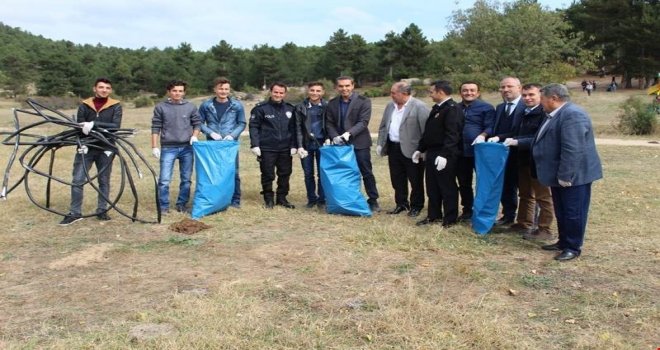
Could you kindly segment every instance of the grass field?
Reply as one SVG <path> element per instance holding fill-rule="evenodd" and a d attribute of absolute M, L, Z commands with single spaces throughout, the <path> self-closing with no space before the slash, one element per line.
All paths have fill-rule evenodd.
<path fill-rule="evenodd" d="M 606 178 L 594 184 L 591 211 L 583 255 L 574 262 L 557 263 L 535 243 L 506 232 L 478 237 L 465 224 L 443 230 L 439 226 L 418 228 L 409 217 L 378 214 L 371 218 L 342 217 L 306 209 L 302 171 L 296 157 L 289 199 L 299 208 L 266 210 L 261 207 L 258 164 L 249 152 L 247 138 L 241 138 L 242 207 L 201 219 L 213 228 L 188 236 L 169 231 L 168 225 L 186 217 L 178 212 L 165 216 L 162 224 L 136 224 L 112 212 L 113 221 L 84 220 L 64 228 L 56 224 L 62 218 L 35 208 L 20 187 L 0 203 L 3 228 L 0 232 L 0 349 L 310 349 L 656 349 L 660 344 L 658 333 L 660 289 L 660 147 L 599 146 Z M 590 112 L 599 135 L 616 137 L 609 128 L 619 102 L 632 92 L 611 94 L 597 93 L 589 98 L 578 94 L 573 98 Z M 125 109 L 124 126 L 140 129 L 134 141 L 144 153 L 149 154 L 150 109 Z M 385 158 L 373 158 L 383 209 L 391 208 L 394 201 Z M 154 216 L 153 183 L 147 178 L 138 182 L 142 214 Z M 65 187 L 56 187 L 52 205 L 66 211 L 70 195 Z M 371 131 L 376 132 L 387 98 L 375 99 Z M 72 154 L 63 154 L 55 171 L 65 178 L 70 174 Z M 8 111 L 0 113 L 0 128 L 11 128 Z M 0 164 L 5 164 L 11 147 L 0 147 Z M 155 338 L 132 336 L 140 326 L 143 333 L 156 332 Z M 92 210 L 96 199 L 88 194 L 83 207 Z M 495 103 L 496 94 L 484 97 Z"/>

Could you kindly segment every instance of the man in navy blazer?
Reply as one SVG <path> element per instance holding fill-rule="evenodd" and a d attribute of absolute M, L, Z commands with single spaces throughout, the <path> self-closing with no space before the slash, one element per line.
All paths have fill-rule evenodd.
<path fill-rule="evenodd" d="M 349 142 L 353 145 L 359 169 L 361 173 L 367 195 L 370 209 L 374 212 L 379 212 L 380 208 L 377 201 L 378 197 L 375 176 L 373 175 L 370 151 L 372 141 L 368 126 L 371 115 L 371 101 L 366 97 L 357 94 L 354 90 L 354 82 L 352 77 L 343 76 L 336 79 L 335 87 L 339 95 L 329 101 L 325 113 L 327 135 L 333 143 L 341 145 Z"/>
<path fill-rule="evenodd" d="M 562 251 L 554 259 L 560 261 L 572 260 L 580 255 L 585 232 L 590 201 L 592 182 L 602 178 L 602 166 L 596 149 L 592 124 L 586 112 L 571 102 L 567 88 L 560 84 L 549 84 L 541 89 L 541 103 L 548 116 L 540 128 L 532 144 L 532 150 L 535 174 L 541 184 L 551 187 L 552 195 L 559 235 L 559 239 L 556 243 L 543 246 L 544 250 Z"/>
<path fill-rule="evenodd" d="M 488 133 L 489 137 L 488 142 L 502 142 L 507 138 L 517 135 L 522 118 L 524 114 L 525 106 L 521 98 L 521 84 L 518 78 L 512 77 L 507 77 L 501 80 L 499 90 L 504 102 L 496 106 L 494 127 Z M 516 212 L 518 204 L 517 187 L 518 189 L 518 166 L 517 161 L 518 157 L 516 148 L 510 148 L 505 168 L 504 180 L 501 198 L 502 210 L 502 217 L 495 223 L 498 225 L 504 225 L 513 224 L 516 217 Z"/>

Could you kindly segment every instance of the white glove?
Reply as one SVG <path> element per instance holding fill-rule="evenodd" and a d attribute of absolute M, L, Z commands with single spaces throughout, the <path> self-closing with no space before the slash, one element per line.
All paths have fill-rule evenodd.
<path fill-rule="evenodd" d="M 190 143 L 191 145 L 196 142 L 198 142 L 198 138 L 196 136 L 192 136 L 190 139 Z"/>
<path fill-rule="evenodd" d="M 297 153 L 297 149 L 296 148 L 292 148 L 291 147 L 290 152 L 291 157 L 292 157 Z"/>
<path fill-rule="evenodd" d="M 439 156 L 437 156 L 435 160 L 436 169 L 439 171 L 443 170 L 446 166 L 447 162 L 446 158 Z"/>
<path fill-rule="evenodd" d="M 220 140 L 222 138 L 221 135 L 215 132 L 211 132 L 211 134 L 209 136 L 214 140 Z"/>
<path fill-rule="evenodd" d="M 473 145 L 485 142 L 485 136 L 482 135 L 478 135 L 473 141 L 471 145 Z"/>
<path fill-rule="evenodd" d="M 88 148 L 86 145 L 82 145 L 82 146 L 78 148 L 77 153 L 82 154 L 87 154 L 89 149 Z"/>
<path fill-rule="evenodd" d="M 325 140 L 323 145 L 324 145 L 326 146 L 331 144 L 331 140 L 329 138 Z"/>
<path fill-rule="evenodd" d="M 232 135 L 227 135 L 222 139 L 225 141 L 233 141 L 234 139 Z"/>
<path fill-rule="evenodd" d="M 491 142 L 495 142 L 493 143 L 499 142 L 500 138 L 497 136 L 495 136 L 490 138 L 486 141 Z"/>
<path fill-rule="evenodd" d="M 152 148 L 152 154 L 155 158 L 160 159 L 160 157 L 161 153 L 159 148 Z"/>
<path fill-rule="evenodd" d="M 412 155 L 412 162 L 416 164 L 418 164 L 421 157 L 422 157 L 422 153 L 419 151 L 415 151 Z"/>
<path fill-rule="evenodd" d="M 84 135 L 89 135 L 94 125 L 94 122 L 84 122 L 79 124 L 82 126 L 82 131 Z"/>
<path fill-rule="evenodd" d="M 513 138 L 506 138 L 504 142 L 503 141 L 503 145 L 508 146 L 518 146 L 518 140 Z"/>
<path fill-rule="evenodd" d="M 561 187 L 568 187 L 572 186 L 572 183 L 567 181 L 565 181 L 558 179 L 558 182 Z"/>
<path fill-rule="evenodd" d="M 337 136 L 333 138 L 332 143 L 335 145 L 343 145 L 345 144 L 345 140 L 341 137 L 343 136 Z"/>
<path fill-rule="evenodd" d="M 341 137 L 347 142 L 349 141 L 351 134 L 348 132 L 346 132 L 342 134 Z"/>
<path fill-rule="evenodd" d="M 308 156 L 308 152 L 303 148 L 298 148 L 297 152 L 301 160 Z"/>
<path fill-rule="evenodd" d="M 259 157 L 261 156 L 261 152 L 260 147 L 254 147 L 250 149 L 251 151 L 255 156 Z"/>
<path fill-rule="evenodd" d="M 377 144 L 376 150 L 376 154 L 379 156 L 383 156 L 382 153 L 382 146 L 378 145 Z"/>

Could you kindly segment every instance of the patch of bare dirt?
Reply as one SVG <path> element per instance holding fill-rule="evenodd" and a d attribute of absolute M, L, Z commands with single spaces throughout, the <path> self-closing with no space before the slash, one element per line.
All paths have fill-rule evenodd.
<path fill-rule="evenodd" d="M 105 253 L 112 249 L 113 245 L 112 243 L 105 243 L 92 246 L 63 258 L 52 262 L 48 266 L 48 268 L 54 270 L 62 270 L 71 267 L 77 267 L 86 266 L 91 263 L 96 262 L 101 262 L 106 260 Z"/>
<path fill-rule="evenodd" d="M 178 222 L 172 223 L 168 228 L 173 231 L 178 233 L 182 233 L 187 235 L 191 235 L 201 231 L 213 227 L 196 220 L 188 219 L 190 218 L 186 218 Z"/>
<path fill-rule="evenodd" d="M 174 326 L 166 323 L 162 324 L 141 324 L 134 327 L 129 331 L 129 338 L 131 342 L 136 343 L 141 343 L 145 341 L 161 337 L 175 334 L 176 330 Z"/>

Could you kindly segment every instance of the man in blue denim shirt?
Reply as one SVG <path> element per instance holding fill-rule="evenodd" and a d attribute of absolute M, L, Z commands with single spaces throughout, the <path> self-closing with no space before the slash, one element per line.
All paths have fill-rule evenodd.
<path fill-rule="evenodd" d="M 186 204 L 189 200 L 194 158 L 191 144 L 198 141 L 197 137 L 200 131 L 201 122 L 195 105 L 184 99 L 187 83 L 179 80 L 174 80 L 166 84 L 168 99 L 155 105 L 151 129 L 152 133 L 151 142 L 153 156 L 160 159 L 160 174 L 158 182 L 159 204 L 161 212 L 165 213 L 169 212 L 169 188 L 175 160 L 179 159 L 180 177 L 179 194 L 176 203 L 176 209 L 180 212 L 187 212 Z M 162 150 L 158 148 L 159 140 Z"/>
<path fill-rule="evenodd" d="M 214 91 L 216 96 L 203 102 L 199 109 L 201 121 L 201 130 L 206 136 L 207 140 L 226 141 L 238 140 L 246 125 L 245 113 L 242 104 L 237 100 L 229 96 L 231 91 L 230 80 L 224 77 L 219 77 L 214 80 Z M 237 153 L 236 162 L 235 187 L 231 203 L 231 207 L 240 208 L 240 199 L 241 195 L 239 171 L 239 159 Z"/>
<path fill-rule="evenodd" d="M 301 160 L 301 164 L 303 169 L 308 202 L 306 208 L 312 208 L 316 205 L 321 208 L 325 205 L 325 199 L 320 177 L 320 147 L 324 142 L 325 137 L 324 122 L 323 116 L 327 102 L 322 99 L 325 92 L 323 83 L 317 81 L 307 84 L 307 90 L 308 98 L 296 106 L 294 113 L 295 115 L 297 144 L 298 148 L 297 152 Z M 317 171 L 315 180 L 314 162 L 316 162 Z"/>

